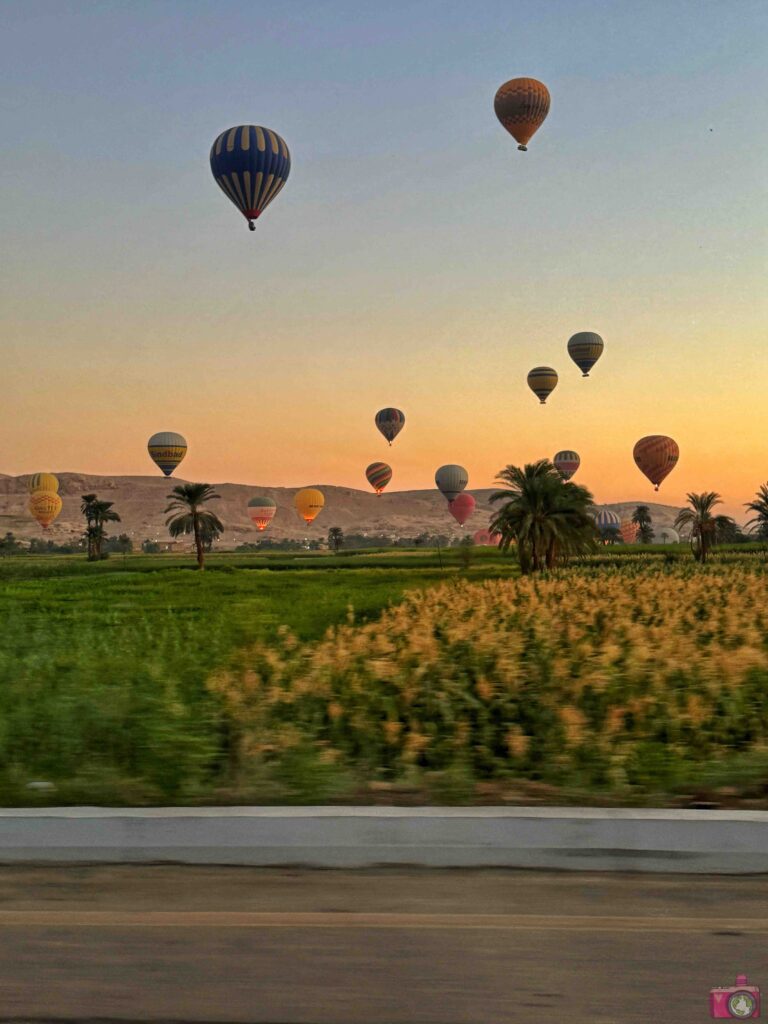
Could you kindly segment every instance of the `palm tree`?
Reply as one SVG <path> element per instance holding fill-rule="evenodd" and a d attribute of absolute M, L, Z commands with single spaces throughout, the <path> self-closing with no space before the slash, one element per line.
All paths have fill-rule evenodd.
<path fill-rule="evenodd" d="M 344 542 L 344 536 L 342 528 L 338 527 L 333 527 L 329 529 L 328 538 L 328 543 L 330 548 L 336 553 L 340 550 Z"/>
<path fill-rule="evenodd" d="M 515 542 L 522 571 L 528 573 L 552 568 L 559 561 L 566 561 L 571 556 L 595 550 L 597 533 L 588 509 L 593 505 L 593 497 L 587 489 L 571 482 L 565 482 L 547 459 L 521 467 L 509 465 L 498 474 L 497 481 L 508 486 L 490 496 L 490 501 L 504 503 L 491 521 L 489 529 L 502 535 L 500 546 L 505 552 Z"/>
<path fill-rule="evenodd" d="M 224 528 L 217 516 L 212 512 L 202 508 L 207 502 L 221 498 L 209 484 L 185 484 L 176 486 L 167 497 L 171 500 L 164 514 L 174 513 L 165 521 L 171 536 L 175 538 L 184 534 L 193 534 L 196 549 L 198 568 L 204 570 L 204 546 L 206 536 L 216 536 L 223 533 Z"/>
<path fill-rule="evenodd" d="M 753 501 L 746 503 L 745 507 L 747 511 L 754 512 L 755 516 L 747 522 L 746 527 L 760 539 L 768 539 L 768 483 L 761 485 Z"/>
<path fill-rule="evenodd" d="M 648 506 L 644 505 L 637 506 L 632 516 L 631 522 L 638 526 L 638 540 L 643 544 L 650 544 L 653 540 L 652 520 Z"/>
<path fill-rule="evenodd" d="M 703 492 L 701 493 L 688 493 L 687 497 L 690 508 L 681 509 L 675 520 L 674 526 L 675 530 L 689 529 L 691 546 L 695 559 L 704 565 L 715 540 L 716 523 L 712 513 L 713 508 L 722 503 L 720 495 L 715 492 Z"/>
<path fill-rule="evenodd" d="M 96 494 L 87 494 L 82 496 L 81 511 L 86 520 L 87 557 L 89 561 L 97 560 L 101 558 L 102 545 L 106 535 L 104 528 L 105 522 L 121 522 L 120 516 L 112 510 L 114 502 L 99 501 Z"/>
<path fill-rule="evenodd" d="M 714 517 L 714 542 L 716 545 L 736 542 L 741 538 L 741 533 L 738 526 L 733 518 L 725 515 L 718 515 Z"/>

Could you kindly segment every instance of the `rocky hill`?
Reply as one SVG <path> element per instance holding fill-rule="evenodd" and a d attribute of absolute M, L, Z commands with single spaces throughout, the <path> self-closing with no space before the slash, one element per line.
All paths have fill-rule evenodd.
<path fill-rule="evenodd" d="M 224 483 L 214 485 L 222 500 L 214 503 L 216 513 L 227 528 L 220 547 L 228 548 L 266 536 L 285 538 L 326 537 L 329 527 L 338 526 L 345 532 L 413 538 L 424 532 L 458 536 L 487 526 L 492 507 L 488 501 L 493 489 L 471 490 L 478 507 L 463 531 L 448 513 L 445 500 L 437 490 L 394 491 L 377 497 L 372 492 L 310 482 L 306 486 L 317 486 L 324 492 L 326 504 L 315 523 L 308 528 L 295 512 L 293 500 L 298 488 L 277 488 Z M 155 476 L 95 476 L 71 473 L 58 473 L 64 510 L 45 535 L 58 543 L 79 536 L 84 528 L 79 510 L 81 494 L 95 493 L 104 500 L 112 501 L 122 520 L 110 529 L 110 533 L 127 532 L 137 546 L 145 539 L 168 540 L 164 512 L 167 496 L 174 484 L 186 481 Z M 13 477 L 0 475 L 0 535 L 10 531 L 20 538 L 40 537 L 43 532 L 28 512 L 27 476 Z M 266 534 L 260 535 L 247 516 L 247 502 L 256 493 L 276 500 L 278 511 Z M 644 502 L 649 506 L 656 530 L 671 525 L 677 512 L 674 507 Z M 605 506 L 628 518 L 639 500 Z"/>

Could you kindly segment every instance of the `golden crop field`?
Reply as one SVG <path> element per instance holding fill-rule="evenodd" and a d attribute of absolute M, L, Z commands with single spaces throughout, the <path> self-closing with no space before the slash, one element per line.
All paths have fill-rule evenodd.
<path fill-rule="evenodd" d="M 224 704 L 235 736 L 233 755 L 241 770 L 308 746 L 322 763 L 362 768 L 369 778 L 398 778 L 417 771 L 465 770 L 474 779 L 526 778 L 613 792 L 651 792 L 696 782 L 697 773 L 745 756 L 763 757 L 768 734 L 768 574 L 762 564 L 715 565 L 703 570 L 690 563 L 680 566 L 623 566 L 612 569 L 566 571 L 548 578 L 452 582 L 431 590 L 413 592 L 374 623 L 333 627 L 321 640 L 301 644 L 285 629 L 276 642 L 247 648 L 233 669 L 215 673 L 208 685 Z"/>

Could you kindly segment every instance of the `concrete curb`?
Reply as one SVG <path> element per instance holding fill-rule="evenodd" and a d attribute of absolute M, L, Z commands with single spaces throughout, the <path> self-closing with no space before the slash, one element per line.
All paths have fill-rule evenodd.
<path fill-rule="evenodd" d="M 496 867 L 582 870 L 742 874 L 768 872 L 768 812 L 505 807 L 499 808 L 296 807 L 173 808 L 74 808 L 0 809 L 0 863 L 173 863 L 354 868 L 395 865 L 430 867 Z"/>

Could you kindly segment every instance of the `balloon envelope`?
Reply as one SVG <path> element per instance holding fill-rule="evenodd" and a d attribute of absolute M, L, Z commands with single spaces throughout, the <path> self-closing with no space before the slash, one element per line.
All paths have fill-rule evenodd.
<path fill-rule="evenodd" d="M 676 544 L 680 542 L 680 537 L 676 530 L 668 526 L 660 529 L 658 536 L 658 542 L 664 544 Z M 654 535 L 654 541 L 656 541 L 656 535 Z"/>
<path fill-rule="evenodd" d="M 449 510 L 451 514 L 462 527 L 474 510 L 476 505 L 476 501 L 472 495 L 465 493 L 460 493 L 456 498 L 449 502 Z"/>
<path fill-rule="evenodd" d="M 679 448 L 677 444 L 672 438 L 662 435 L 650 435 L 639 440 L 634 446 L 633 455 L 636 464 L 640 470 L 650 481 L 657 492 L 661 483 L 677 464 L 679 457 Z"/>
<path fill-rule="evenodd" d="M 623 520 L 620 522 L 619 535 L 626 544 L 634 543 L 637 539 L 639 531 L 639 526 L 630 520 Z"/>
<path fill-rule="evenodd" d="M 401 410 L 393 408 L 387 408 L 379 411 L 375 417 L 375 423 L 378 429 L 391 445 L 395 438 L 402 429 L 405 424 L 405 415 Z"/>
<path fill-rule="evenodd" d="M 545 404 L 547 398 L 557 386 L 558 380 L 558 376 L 555 370 L 550 367 L 541 366 L 533 369 L 529 372 L 527 379 L 528 385 L 537 396 L 541 404 Z"/>
<path fill-rule="evenodd" d="M 490 532 L 488 529 L 483 529 L 475 532 L 473 536 L 474 543 L 479 546 L 498 546 L 501 539 L 501 533 Z"/>
<path fill-rule="evenodd" d="M 579 468 L 580 464 L 580 457 L 575 451 L 567 450 L 557 452 L 553 459 L 553 464 L 564 480 L 569 480 L 576 472 Z"/>
<path fill-rule="evenodd" d="M 62 499 L 56 492 L 48 491 L 37 491 L 30 496 L 29 507 L 30 512 L 40 525 L 45 529 L 58 517 L 62 508 Z"/>
<path fill-rule="evenodd" d="M 305 488 L 296 493 L 294 500 L 295 506 L 300 516 L 309 524 L 315 519 L 324 506 L 324 496 L 321 491 L 313 488 Z"/>
<path fill-rule="evenodd" d="M 269 524 L 275 516 L 277 508 L 276 503 L 271 498 L 259 496 L 255 496 L 248 501 L 248 513 L 252 521 L 257 527 L 259 531 L 263 531 Z"/>
<path fill-rule="evenodd" d="M 612 529 L 619 530 L 621 523 L 619 516 L 611 510 L 604 508 L 593 511 L 593 516 L 596 526 L 601 530 Z"/>
<path fill-rule="evenodd" d="M 289 175 L 291 163 L 288 148 L 284 140 L 271 129 L 252 125 L 239 125 L 231 128 L 220 134 L 214 142 L 210 154 L 211 169 L 217 184 L 247 219 L 251 230 L 255 229 L 254 222 L 282 189 Z"/>
<path fill-rule="evenodd" d="M 523 77 L 510 80 L 499 87 L 494 100 L 494 110 L 499 121 L 518 143 L 518 149 L 526 151 L 528 142 L 544 121 L 549 111 L 551 101 L 549 91 L 543 83 L 535 79 Z"/>
<path fill-rule="evenodd" d="M 55 475 L 48 473 L 38 473 L 32 475 L 28 483 L 28 489 L 29 493 L 44 492 L 50 492 L 57 493 L 59 489 L 59 481 Z"/>
<path fill-rule="evenodd" d="M 567 346 L 569 355 L 582 372 L 583 377 L 589 377 L 589 372 L 600 357 L 604 349 L 604 343 L 601 337 L 593 332 L 579 332 L 570 338 Z"/>
<path fill-rule="evenodd" d="M 442 466 L 436 471 L 435 478 L 435 482 L 438 488 L 446 499 L 450 502 L 454 500 L 466 488 L 468 481 L 468 473 L 463 467 L 456 465 L 450 464 Z"/>
<path fill-rule="evenodd" d="M 153 435 L 148 441 L 148 452 L 153 460 L 167 477 L 171 475 L 176 467 L 180 464 L 187 452 L 187 442 L 183 436 L 174 432 L 161 432 Z"/>
<path fill-rule="evenodd" d="M 384 488 L 388 485 L 392 478 L 393 473 L 391 468 L 388 464 L 381 462 L 374 462 L 367 467 L 365 471 L 366 478 L 371 486 L 375 491 L 377 495 L 381 494 Z"/>

